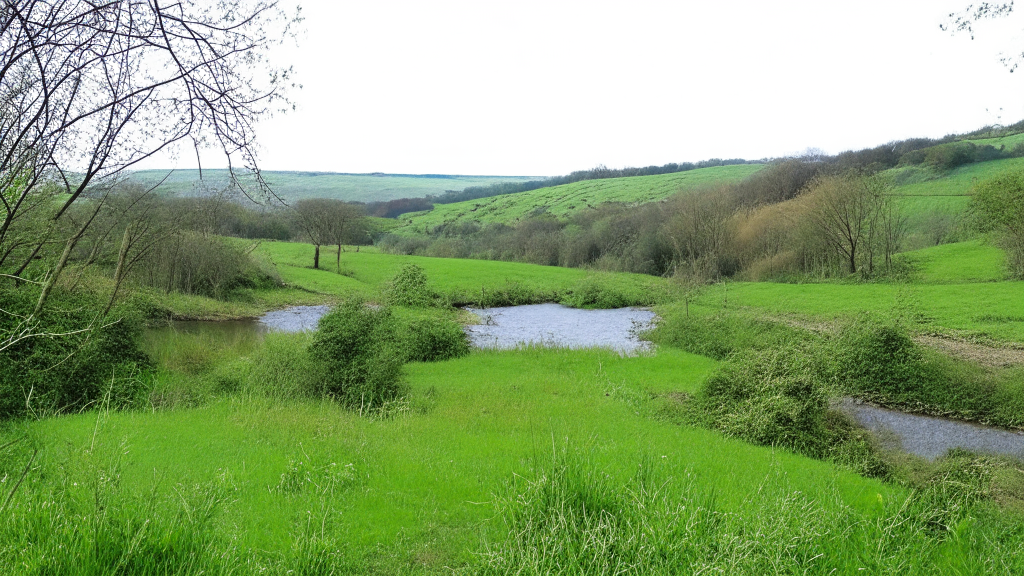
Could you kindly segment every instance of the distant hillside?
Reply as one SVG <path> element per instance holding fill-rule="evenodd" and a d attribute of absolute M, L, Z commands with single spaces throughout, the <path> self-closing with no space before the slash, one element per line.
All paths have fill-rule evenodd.
<path fill-rule="evenodd" d="M 1024 158 L 1012 158 L 968 164 L 949 171 L 941 171 L 922 166 L 907 166 L 890 169 L 882 173 L 891 177 L 896 186 L 895 193 L 902 196 L 901 203 L 909 220 L 910 229 L 915 232 L 921 232 L 935 225 L 934 218 L 942 214 L 956 217 L 963 214 L 969 204 L 972 187 L 979 181 L 986 180 L 1010 171 L 1019 171 L 1024 169 Z"/>
<path fill-rule="evenodd" d="M 395 232 L 423 233 L 443 224 L 474 221 L 480 223 L 499 222 L 513 224 L 533 214 L 546 213 L 562 218 L 574 212 L 608 202 L 643 203 L 665 198 L 677 192 L 719 182 L 733 182 L 741 180 L 761 169 L 764 165 L 754 164 L 735 165 L 696 169 L 690 171 L 659 175 L 589 180 L 568 184 L 450 204 L 436 205 L 432 211 L 407 214 L 399 217 L 403 224 Z"/>
<path fill-rule="evenodd" d="M 264 177 L 278 195 L 287 201 L 313 197 L 365 202 L 386 201 L 401 198 L 420 198 L 440 195 L 450 190 L 460 191 L 468 187 L 489 185 L 502 182 L 521 182 L 537 180 L 537 176 L 478 176 L 444 175 L 370 174 L 357 174 L 322 172 L 266 171 Z M 194 193 L 196 186 L 200 181 L 198 170 L 175 170 L 159 188 L 160 192 L 188 195 Z M 225 187 L 229 183 L 228 170 L 203 170 L 203 184 L 216 189 Z M 132 178 L 144 185 L 154 186 L 167 176 L 168 170 L 144 170 L 133 173 Z"/>

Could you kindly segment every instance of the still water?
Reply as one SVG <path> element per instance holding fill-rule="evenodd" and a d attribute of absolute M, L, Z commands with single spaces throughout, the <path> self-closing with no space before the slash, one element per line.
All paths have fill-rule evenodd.
<path fill-rule="evenodd" d="M 514 348 L 521 345 L 535 345 L 574 348 L 600 347 L 609 348 L 626 354 L 648 349 L 650 344 L 639 339 L 638 332 L 650 327 L 655 317 L 652 311 L 635 308 L 626 308 L 607 310 L 584 310 L 571 308 L 558 304 L 539 304 L 519 306 L 477 309 L 466 308 L 481 318 L 481 325 L 468 325 L 465 329 L 472 343 L 479 348 Z"/>
<path fill-rule="evenodd" d="M 261 317 L 235 320 L 211 321 L 191 320 L 170 322 L 170 329 L 181 332 L 190 333 L 236 335 L 244 333 L 263 334 L 270 331 L 291 332 L 311 331 L 316 329 L 319 319 L 329 311 L 329 306 L 294 306 L 282 310 L 270 312 Z"/>
<path fill-rule="evenodd" d="M 848 398 L 838 403 L 837 408 L 848 415 L 859 424 L 878 435 L 883 443 L 933 461 L 954 447 L 982 453 L 1009 456 L 1024 460 L 1024 432 L 1012 431 L 942 418 L 904 413 L 858 402 Z"/>

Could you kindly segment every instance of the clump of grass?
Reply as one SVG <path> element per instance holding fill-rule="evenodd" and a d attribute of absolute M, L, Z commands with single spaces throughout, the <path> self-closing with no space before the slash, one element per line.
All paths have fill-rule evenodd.
<path fill-rule="evenodd" d="M 767 349 L 815 339 L 811 333 L 769 319 L 724 312 L 713 314 L 675 309 L 664 313 L 657 326 L 649 334 L 649 338 L 656 343 L 675 347 L 697 354 L 722 361 L 734 352 Z"/>
<path fill-rule="evenodd" d="M 372 308 L 357 300 L 351 300 L 337 307 L 321 319 L 309 347 L 310 364 L 318 390 L 350 408 L 377 408 L 396 400 L 406 392 L 401 376 L 403 358 L 396 332 L 396 324 L 390 310 L 386 308 Z"/>
<path fill-rule="evenodd" d="M 535 288 L 518 281 L 506 279 L 504 283 L 488 286 L 481 286 L 479 293 L 469 296 L 470 303 L 480 308 L 527 305 L 532 304 L 550 302 L 557 299 L 557 294 L 553 291 Z M 468 298 L 456 296 L 450 299 L 454 302 L 460 302 Z"/>
<path fill-rule="evenodd" d="M 438 302 L 438 296 L 428 285 L 426 274 L 422 268 L 415 264 L 405 264 L 395 276 L 381 287 L 382 300 L 387 304 L 394 306 L 425 307 L 435 306 Z"/>
<path fill-rule="evenodd" d="M 406 361 L 430 362 L 446 360 L 465 356 L 470 350 L 467 336 L 458 323 L 449 320 L 438 318 L 412 320 L 402 329 L 403 335 L 401 344 Z"/>
<path fill-rule="evenodd" d="M 1024 427 L 1024 373 L 1018 370 L 988 369 L 926 349 L 915 343 L 901 323 L 864 316 L 844 327 L 825 352 L 830 358 L 832 376 L 840 386 L 841 393 L 857 396 L 887 406 L 922 413 L 959 418 L 990 424 L 1015 427 Z"/>
<path fill-rule="evenodd" d="M 624 482 L 602 472 L 585 453 L 575 451 L 556 452 L 552 464 L 525 476 L 515 476 L 494 500 L 498 518 L 507 530 L 507 538 L 487 547 L 471 571 L 477 574 L 667 574 L 720 573 L 724 574 L 865 573 L 933 574 L 932 565 L 971 567 L 968 573 L 986 573 L 999 567 L 1010 573 L 1024 564 L 1024 559 L 1012 552 L 1020 543 L 1007 522 L 994 522 L 981 527 L 975 522 L 982 510 L 975 475 L 955 456 L 927 487 L 889 502 L 879 495 L 877 509 L 866 513 L 853 510 L 833 488 L 814 498 L 789 489 L 784 475 L 772 474 L 734 511 L 719 506 L 714 489 L 700 485 L 689 471 L 674 478 L 651 459 L 642 459 L 635 474 Z M 969 529 L 977 536 L 965 539 Z"/>

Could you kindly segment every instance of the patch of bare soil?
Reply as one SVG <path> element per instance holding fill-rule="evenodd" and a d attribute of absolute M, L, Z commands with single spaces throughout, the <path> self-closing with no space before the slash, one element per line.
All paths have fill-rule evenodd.
<path fill-rule="evenodd" d="M 988 367 L 1006 367 L 1024 365 L 1024 348 L 1010 345 L 1003 347 L 990 346 L 958 339 L 931 335 L 920 335 L 913 338 L 917 343 L 932 348 L 950 356 L 975 362 Z"/>

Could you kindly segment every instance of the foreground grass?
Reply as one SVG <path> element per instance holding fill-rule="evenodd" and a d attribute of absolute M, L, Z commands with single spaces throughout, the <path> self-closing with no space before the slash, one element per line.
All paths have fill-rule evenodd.
<path fill-rule="evenodd" d="M 330 565 L 358 572 L 445 572 L 448 566 L 476 566 L 483 543 L 505 541 L 505 527 L 494 520 L 494 499 L 517 474 L 530 474 L 550 466 L 553 454 L 568 447 L 584 452 L 592 469 L 614 482 L 626 482 L 645 458 L 653 459 L 664 478 L 686 479 L 714 492 L 716 511 L 732 514 L 763 503 L 751 496 L 766 490 L 833 514 L 868 519 L 884 514 L 887 504 L 908 496 L 903 491 L 809 459 L 724 438 L 714 432 L 675 425 L 653 418 L 663 401 L 660 392 L 693 390 L 715 362 L 680 352 L 666 351 L 654 357 L 625 358 L 603 351 L 525 350 L 505 352 L 481 352 L 453 362 L 409 365 L 408 377 L 412 390 L 407 410 L 387 419 L 366 419 L 327 402 L 272 400 L 256 395 L 236 394 L 198 408 L 152 413 L 92 413 L 9 426 L 0 442 L 26 435 L 28 439 L 3 461 L 0 477 L 15 478 L 33 448 L 40 450 L 34 469 L 0 524 L 0 563 L 6 573 L 28 573 L 80 566 L 92 567 L 79 573 L 99 573 L 101 561 L 89 548 L 130 545 L 131 526 L 182 527 L 191 508 L 209 506 L 209 533 L 198 546 L 212 546 L 229 565 L 246 564 L 245 571 L 290 569 L 307 560 L 303 546 L 321 546 L 330 552 Z M 97 524 L 72 538 L 62 523 L 77 519 Z"/>

